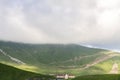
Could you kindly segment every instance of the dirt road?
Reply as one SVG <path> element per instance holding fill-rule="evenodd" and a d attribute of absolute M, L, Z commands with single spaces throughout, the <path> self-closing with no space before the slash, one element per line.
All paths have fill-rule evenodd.
<path fill-rule="evenodd" d="M 110 74 L 118 74 L 118 64 L 116 63 L 114 63 L 112 68 L 110 72 Z"/>

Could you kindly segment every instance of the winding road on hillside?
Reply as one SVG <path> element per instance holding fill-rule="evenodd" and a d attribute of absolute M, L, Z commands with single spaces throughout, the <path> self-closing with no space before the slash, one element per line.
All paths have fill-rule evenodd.
<path fill-rule="evenodd" d="M 112 68 L 110 72 L 110 74 L 118 74 L 118 64 L 116 63 L 114 63 Z"/>
<path fill-rule="evenodd" d="M 106 60 L 116 56 L 119 54 L 111 54 L 109 55 L 108 55 L 98 59 L 99 60 L 95 60 L 94 62 L 88 64 L 83 68 L 81 69 L 85 69 L 95 65 Z"/>

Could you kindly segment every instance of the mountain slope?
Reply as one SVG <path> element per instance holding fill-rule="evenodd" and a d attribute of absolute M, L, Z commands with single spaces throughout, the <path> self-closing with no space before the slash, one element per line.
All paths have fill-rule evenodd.
<path fill-rule="evenodd" d="M 36 76 L 40 78 L 44 78 L 46 80 L 54 78 L 53 77 L 42 75 L 34 73 L 21 70 L 10 66 L 5 65 L 0 63 L 0 80 L 26 80 L 32 77 L 35 77 Z"/>
<path fill-rule="evenodd" d="M 95 75 L 83 76 L 77 77 L 74 79 L 71 80 L 120 80 L 120 75 L 112 74 L 105 74 L 103 75 Z"/>
<path fill-rule="evenodd" d="M 38 61 L 44 64 L 47 64 L 53 62 L 57 61 L 55 62 L 59 63 L 57 62 L 62 62 L 67 60 L 74 59 L 77 55 L 78 57 L 81 56 L 92 55 L 100 52 L 102 50 L 96 49 L 91 49 L 83 47 L 78 45 L 72 44 L 65 45 L 59 44 L 57 45 L 56 43 L 55 45 L 51 44 L 36 45 L 28 44 L 10 43 L 12 42 L 0 42 L 0 49 L 1 49 L 8 54 L 12 56 L 13 56 L 18 59 L 23 60 L 23 62 L 29 63 L 31 60 L 31 62 L 35 61 L 36 62 Z"/>
<path fill-rule="evenodd" d="M 89 75 L 88 74 L 86 71 L 86 70 L 91 68 L 93 70 L 95 69 L 96 71 L 96 68 L 92 68 L 90 67 L 95 67 L 100 63 L 110 59 L 119 55 L 115 52 L 107 51 L 109 50 L 97 49 L 89 48 L 74 44 L 26 44 L 20 43 L 6 42 L 0 41 L 0 51 L 1 49 L 0 56 L 0 62 L 9 64 L 17 67 L 20 68 L 22 68 L 18 66 L 23 66 L 22 69 L 29 70 L 29 67 L 31 71 L 33 71 L 41 73 L 68 73 Z M 109 72 L 103 71 L 101 72 L 106 73 L 108 73 Z M 99 70 L 98 68 L 96 72 L 99 72 Z M 100 68 L 103 69 L 102 67 L 98 67 Z M 83 73 L 86 72 L 86 74 Z M 99 66 L 101 66 L 100 64 Z M 32 66 L 32 70 L 31 68 Z M 89 74 L 91 74 L 90 72 Z"/>

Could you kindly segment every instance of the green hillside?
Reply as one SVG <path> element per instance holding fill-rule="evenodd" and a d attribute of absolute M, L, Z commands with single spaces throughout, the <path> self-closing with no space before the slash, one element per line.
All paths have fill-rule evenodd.
<path fill-rule="evenodd" d="M 105 74 L 103 75 L 95 75 L 83 76 L 78 77 L 72 80 L 120 80 L 120 75 L 110 74 Z"/>
<path fill-rule="evenodd" d="M 27 80 L 32 78 L 33 77 L 39 77 L 39 79 L 45 78 L 44 79 L 44 80 L 53 79 L 53 77 L 42 75 L 30 72 L 21 70 L 10 66 L 5 65 L 0 63 L 0 80 Z"/>
<path fill-rule="evenodd" d="M 48 65 L 55 64 L 63 64 L 61 63 L 67 61 L 69 62 L 68 66 L 70 63 L 70 65 L 74 63 L 73 61 L 68 61 L 69 60 L 73 59 L 73 60 L 78 57 L 78 58 L 84 56 L 93 55 L 98 53 L 101 52 L 101 50 L 99 49 L 92 49 L 80 46 L 81 45 L 70 44 L 66 45 L 60 44 L 43 44 L 39 45 L 25 44 L 16 43 L 8 42 L 0 42 L 0 49 L 1 49 L 10 55 L 22 60 L 23 62 L 31 64 L 31 62 L 35 64 L 39 62 L 45 64 L 50 64 Z M 80 66 L 82 64 L 81 62 Z M 102 52 L 103 51 L 104 51 L 103 49 Z"/>
<path fill-rule="evenodd" d="M 18 68 L 26 70 L 44 74 L 55 73 L 71 73 L 77 75 L 81 75 L 98 74 L 109 73 L 109 71 L 111 68 L 113 64 L 109 64 L 107 65 L 111 66 L 108 70 L 103 68 L 101 62 L 103 62 L 107 60 L 111 60 L 109 59 L 114 58 L 119 55 L 115 52 L 110 51 L 101 49 L 96 49 L 84 47 L 76 44 L 26 44 L 20 43 L 8 42 L 0 41 L 0 62 L 13 66 L 17 67 Z M 90 72 L 92 71 L 93 73 Z M 98 65 L 100 66 L 97 66 Z"/>

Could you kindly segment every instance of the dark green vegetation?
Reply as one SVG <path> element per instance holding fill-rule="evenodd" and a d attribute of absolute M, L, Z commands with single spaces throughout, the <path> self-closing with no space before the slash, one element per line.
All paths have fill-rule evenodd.
<path fill-rule="evenodd" d="M 0 80 L 27 80 L 31 78 L 32 77 L 36 77 L 36 76 L 42 79 L 44 78 L 44 80 L 54 79 L 53 78 L 53 77 L 42 75 L 30 72 L 21 70 L 10 66 L 5 65 L 0 63 Z"/>
<path fill-rule="evenodd" d="M 89 76 L 91 75 L 87 76 L 81 76 L 74 79 L 72 80 L 120 80 L 120 75 L 110 74 L 105 74 L 103 75 L 95 75 Z"/>
<path fill-rule="evenodd" d="M 99 49 L 95 49 L 89 48 L 74 44 L 37 44 L 26 44 L 20 43 L 6 42 L 0 41 L 0 49 L 2 49 L 6 54 L 2 54 L 4 53 L 0 52 L 0 62 L 11 65 L 12 66 L 26 70 L 27 70 L 44 74 L 55 73 L 71 73 L 77 75 L 81 75 L 96 74 L 100 74 L 109 73 L 111 69 L 113 64 L 116 59 L 117 55 L 119 57 L 116 52 L 112 52 L 107 50 Z M 25 63 L 25 64 L 18 63 L 15 59 L 11 59 L 10 56 L 11 56 Z M 114 61 L 109 63 L 109 62 L 112 58 L 116 58 L 115 59 Z M 109 68 L 105 68 L 104 70 L 104 66 L 106 66 L 109 65 Z M 7 56 L 5 55 L 7 54 Z"/>

